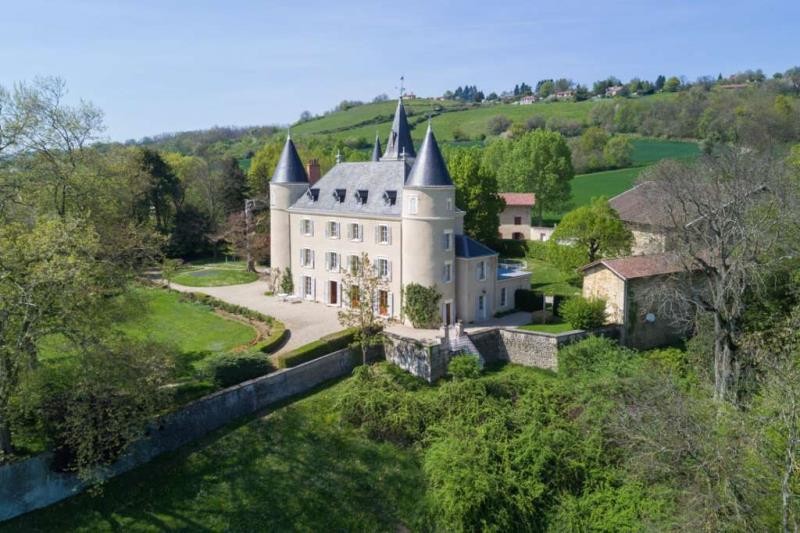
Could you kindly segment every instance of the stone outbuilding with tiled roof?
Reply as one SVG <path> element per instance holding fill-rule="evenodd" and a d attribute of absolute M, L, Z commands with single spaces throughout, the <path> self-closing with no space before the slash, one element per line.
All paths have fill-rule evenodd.
<path fill-rule="evenodd" d="M 687 332 L 673 324 L 671 319 L 665 316 L 660 316 L 658 310 L 648 306 L 646 296 L 656 284 L 668 283 L 673 278 L 687 276 L 686 269 L 678 256 L 667 253 L 598 260 L 581 268 L 583 276 L 583 296 L 587 298 L 601 298 L 606 301 L 606 316 L 608 323 L 622 325 L 621 343 L 641 350 L 671 344 L 685 337 Z"/>
<path fill-rule="evenodd" d="M 632 248 L 632 255 L 658 254 L 666 252 L 669 248 L 670 229 L 672 224 L 669 214 L 663 203 L 663 199 L 659 199 L 654 182 L 643 182 L 630 189 L 610 199 L 609 204 L 618 214 L 625 225 L 633 234 L 634 242 Z"/>

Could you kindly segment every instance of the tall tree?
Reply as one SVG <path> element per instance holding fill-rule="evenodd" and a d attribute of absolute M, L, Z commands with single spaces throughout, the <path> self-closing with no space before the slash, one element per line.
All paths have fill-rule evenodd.
<path fill-rule="evenodd" d="M 152 213 L 156 227 L 160 232 L 166 234 L 171 228 L 175 213 L 181 208 L 183 200 L 183 190 L 179 181 L 172 169 L 165 161 L 157 151 L 148 148 L 140 149 L 138 156 L 139 170 L 138 176 L 140 196 L 135 207 L 136 215 L 140 221 L 148 220 Z"/>
<path fill-rule="evenodd" d="M 219 171 L 221 175 L 221 189 L 220 193 L 224 212 L 227 215 L 231 213 L 244 210 L 244 202 L 250 191 L 247 181 L 247 177 L 236 159 L 232 157 L 226 157 L 219 164 Z"/>
<path fill-rule="evenodd" d="M 677 320 L 697 321 L 707 317 L 712 324 L 713 338 L 714 398 L 719 401 L 737 401 L 744 364 L 738 348 L 742 331 L 746 290 L 756 295 L 763 285 L 763 276 L 785 258 L 796 255 L 798 219 L 797 191 L 782 165 L 765 156 L 739 149 L 731 149 L 702 159 L 691 165 L 670 161 L 660 163 L 648 171 L 645 178 L 653 182 L 644 190 L 650 202 L 661 207 L 663 223 L 669 228 L 668 240 L 684 272 L 680 282 L 660 284 L 649 298 Z"/>
<path fill-rule="evenodd" d="M 370 260 L 365 252 L 352 263 L 344 266 L 345 272 L 342 279 L 343 291 L 346 305 L 338 314 L 339 321 L 342 326 L 355 329 L 355 342 L 361 350 L 363 363 L 367 364 L 369 348 L 380 344 L 384 341 L 383 328 L 383 322 L 378 315 L 379 307 L 379 291 L 387 289 L 386 283 Z"/>
<path fill-rule="evenodd" d="M 448 168 L 456 188 L 456 206 L 465 211 L 464 224 L 464 232 L 477 240 L 487 243 L 491 243 L 497 240 L 499 225 L 499 215 L 506 205 L 498 193 L 498 186 L 496 174 L 482 165 L 482 154 L 480 149 L 476 148 L 450 150 L 446 153 Z"/>
<path fill-rule="evenodd" d="M 513 187 L 513 192 L 533 192 L 536 196 L 537 223 L 542 224 L 544 208 L 555 209 L 564 205 L 569 201 L 571 194 L 570 181 L 574 176 L 570 150 L 563 136 L 556 132 L 538 129 L 525 134 L 513 142 L 512 149 L 498 170 L 498 177 Z"/>

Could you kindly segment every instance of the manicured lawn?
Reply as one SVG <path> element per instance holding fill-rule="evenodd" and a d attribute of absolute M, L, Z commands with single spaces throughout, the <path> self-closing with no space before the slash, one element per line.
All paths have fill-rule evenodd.
<path fill-rule="evenodd" d="M 227 428 L 198 443 L 166 456 L 109 482 L 100 496 L 81 495 L 48 509 L 32 513 L 0 526 L 0 531 L 158 531 L 171 530 L 194 531 L 388 531 L 417 530 L 426 490 L 424 477 L 414 452 L 391 444 L 372 442 L 361 431 L 342 425 L 335 405 L 346 383 L 341 382 L 239 427 Z"/>
<path fill-rule="evenodd" d="M 556 317 L 556 322 L 544 324 L 531 324 L 519 327 L 519 329 L 548 333 L 560 333 L 570 331 L 574 329 L 567 323 Z"/>
<path fill-rule="evenodd" d="M 190 377 L 202 369 L 204 360 L 213 354 L 230 350 L 249 343 L 255 339 L 257 334 L 254 328 L 246 324 L 219 316 L 210 308 L 201 304 L 181 300 L 179 293 L 153 288 L 138 287 L 132 290 L 122 302 L 116 302 L 112 309 L 127 308 L 115 325 L 122 333 L 134 339 L 155 341 L 173 346 L 179 354 L 179 377 Z M 43 361 L 57 364 L 60 360 L 69 358 L 71 349 L 65 339 L 54 335 L 40 344 L 40 353 Z"/>
<path fill-rule="evenodd" d="M 569 275 L 550 264 L 544 261 L 535 259 L 528 259 L 528 268 L 531 272 L 531 288 L 546 295 L 551 295 L 572 296 L 580 293 L 580 289 L 569 283 Z"/>
<path fill-rule="evenodd" d="M 258 280 L 258 274 L 246 271 L 246 264 L 241 261 L 232 261 L 228 262 L 214 262 L 188 265 L 180 269 L 169 280 L 180 285 L 194 287 L 201 287 L 222 286 L 249 283 Z"/>

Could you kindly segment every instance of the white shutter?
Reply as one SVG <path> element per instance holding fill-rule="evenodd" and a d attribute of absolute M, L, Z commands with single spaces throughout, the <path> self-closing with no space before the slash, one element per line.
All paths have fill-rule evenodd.
<path fill-rule="evenodd" d="M 387 226 L 387 243 L 390 244 L 391 244 L 392 240 L 392 235 L 391 228 L 388 224 Z"/>
<path fill-rule="evenodd" d="M 313 237 L 314 233 L 314 222 L 312 219 L 310 222 L 310 233 Z"/>
<path fill-rule="evenodd" d="M 375 243 L 379 243 L 380 241 L 380 225 L 376 225 L 374 229 L 374 241 Z"/>
<path fill-rule="evenodd" d="M 312 296 L 315 301 L 316 299 L 316 278 L 314 278 L 312 284 L 313 282 L 313 291 Z"/>
<path fill-rule="evenodd" d="M 362 241 L 364 237 L 364 229 L 363 224 L 358 224 L 359 230 L 359 241 Z"/>
<path fill-rule="evenodd" d="M 389 292 L 389 316 L 392 317 L 394 316 L 394 296 L 393 292 Z"/>
<path fill-rule="evenodd" d="M 373 297 L 372 302 L 373 306 L 373 310 L 377 315 L 379 312 L 379 299 L 378 301 L 379 295 L 377 290 L 373 292 Z"/>
<path fill-rule="evenodd" d="M 390 262 L 387 258 L 386 263 L 387 261 L 387 280 L 391 280 L 392 276 L 392 267 L 391 260 Z"/>
<path fill-rule="evenodd" d="M 311 252 L 311 268 L 315 268 L 315 252 L 313 249 Z"/>
<path fill-rule="evenodd" d="M 340 272 L 342 269 L 342 254 L 337 254 L 337 267 L 336 272 Z"/>
<path fill-rule="evenodd" d="M 347 226 L 347 237 L 350 241 L 351 240 L 354 238 L 352 230 L 353 226 L 351 223 L 348 223 Z"/>
<path fill-rule="evenodd" d="M 327 304 L 329 303 L 329 283 L 325 282 L 324 285 L 324 303 Z"/>

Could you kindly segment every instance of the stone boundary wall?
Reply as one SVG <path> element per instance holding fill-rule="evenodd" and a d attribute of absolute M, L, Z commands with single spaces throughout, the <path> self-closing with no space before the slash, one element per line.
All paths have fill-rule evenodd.
<path fill-rule="evenodd" d="M 585 338 L 591 335 L 602 335 L 616 338 L 619 333 L 617 327 L 607 327 L 593 332 L 578 330 L 555 334 L 508 328 L 498 328 L 470 335 L 472 341 L 487 361 L 506 361 L 526 366 L 541 368 L 554 371 L 558 371 L 558 350 L 562 347 Z"/>
<path fill-rule="evenodd" d="M 107 479 L 146 463 L 157 456 L 191 442 L 239 418 L 253 414 L 271 405 L 296 395 L 306 392 L 327 381 L 349 375 L 361 360 L 347 348 L 311 361 L 236 385 L 197 400 L 161 418 L 150 427 L 145 438 L 133 444 L 123 457 L 108 468 Z M 59 501 L 82 492 L 87 487 L 75 475 L 53 472 L 49 469 L 51 453 L 44 453 L 26 460 L 0 466 L 0 522 Z"/>
<path fill-rule="evenodd" d="M 445 375 L 447 371 L 447 365 L 449 361 L 449 354 L 442 347 L 440 343 L 429 341 L 422 341 L 408 338 L 393 334 L 386 333 L 387 342 L 384 343 L 384 352 L 386 360 L 414 375 L 422 378 L 432 383 Z"/>

